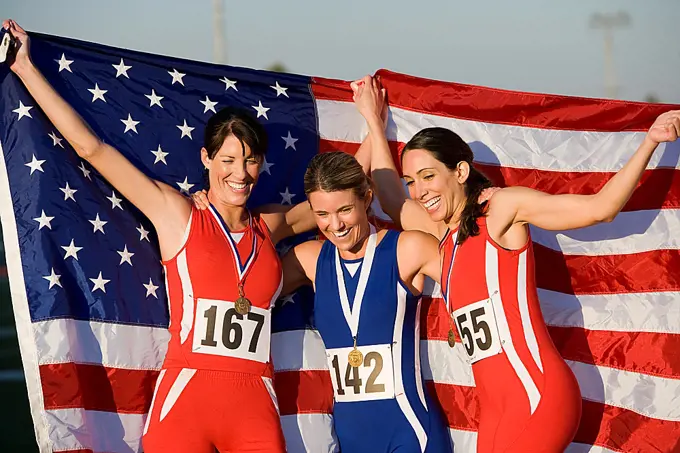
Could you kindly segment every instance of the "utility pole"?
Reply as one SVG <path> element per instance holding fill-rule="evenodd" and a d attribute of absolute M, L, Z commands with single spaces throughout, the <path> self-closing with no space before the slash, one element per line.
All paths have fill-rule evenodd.
<path fill-rule="evenodd" d="M 213 63 L 226 64 L 225 40 L 224 27 L 224 11 L 223 4 L 224 0 L 213 0 Z"/>
<path fill-rule="evenodd" d="M 605 90 L 607 98 L 616 99 L 618 96 L 618 90 L 613 51 L 613 34 L 615 29 L 627 28 L 630 24 L 630 16 L 625 12 L 621 12 L 607 14 L 597 13 L 590 16 L 590 27 L 593 29 L 600 29 L 604 31 L 604 74 Z"/>

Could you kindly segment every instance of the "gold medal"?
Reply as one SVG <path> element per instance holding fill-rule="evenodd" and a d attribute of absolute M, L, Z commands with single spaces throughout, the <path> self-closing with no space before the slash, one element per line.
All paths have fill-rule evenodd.
<path fill-rule="evenodd" d="M 448 344 L 452 349 L 455 345 L 455 336 L 453 330 L 454 329 L 449 329 L 448 333 L 448 337 L 447 340 Z"/>
<path fill-rule="evenodd" d="M 348 362 L 352 367 L 356 368 L 360 366 L 363 362 L 363 355 L 357 348 L 356 341 L 356 337 L 354 337 L 354 346 L 353 350 L 349 352 L 348 357 Z"/>
<path fill-rule="evenodd" d="M 363 362 L 363 354 L 355 347 L 348 355 L 348 362 L 352 367 L 356 368 L 360 366 Z"/>
<path fill-rule="evenodd" d="M 239 284 L 238 288 L 238 292 L 239 296 L 235 302 L 235 309 L 237 313 L 241 315 L 245 315 L 249 313 L 251 308 L 251 302 L 246 298 L 244 293 L 243 284 Z"/>

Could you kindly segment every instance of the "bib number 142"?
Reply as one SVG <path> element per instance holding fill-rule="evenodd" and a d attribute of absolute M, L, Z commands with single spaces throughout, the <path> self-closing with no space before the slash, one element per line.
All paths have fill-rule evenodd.
<path fill-rule="evenodd" d="M 342 348 L 328 350 L 328 362 L 333 383 L 336 401 L 343 402 L 361 401 L 394 398 L 394 384 L 391 345 L 374 345 L 357 348 L 362 352 L 364 358 L 363 363 L 358 367 L 352 367 L 348 362 L 347 358 L 348 354 L 353 348 Z"/>

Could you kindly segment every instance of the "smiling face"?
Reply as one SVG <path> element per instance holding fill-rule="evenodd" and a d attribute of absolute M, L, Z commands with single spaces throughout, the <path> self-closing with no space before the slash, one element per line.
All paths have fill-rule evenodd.
<path fill-rule="evenodd" d="M 438 160 L 429 152 L 423 149 L 411 149 L 403 155 L 402 162 L 403 172 L 410 197 L 418 202 L 426 209 L 432 220 L 436 222 L 443 221 L 448 223 L 459 207 L 465 203 L 465 182 L 469 174 L 470 165 L 465 162 L 460 162 L 454 170 L 450 170 L 446 165 Z"/>
<path fill-rule="evenodd" d="M 210 188 L 210 197 L 223 204 L 244 207 L 258 178 L 261 165 L 261 159 L 253 155 L 252 151 L 249 146 L 233 135 L 228 135 L 212 159 L 208 155 L 207 149 L 203 148 L 201 154 L 204 166 L 208 169 Z"/>
<path fill-rule="evenodd" d="M 353 190 L 346 190 L 327 192 L 318 190 L 308 194 L 308 198 L 316 220 L 317 225 L 324 235 L 330 241 L 341 251 L 356 253 L 362 248 L 364 241 L 370 231 L 367 211 L 370 205 L 371 195 L 366 199 L 359 198 Z"/>

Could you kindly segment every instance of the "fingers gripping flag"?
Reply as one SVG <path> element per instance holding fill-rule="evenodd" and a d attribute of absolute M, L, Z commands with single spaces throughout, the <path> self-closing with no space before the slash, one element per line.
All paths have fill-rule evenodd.
<path fill-rule="evenodd" d="M 155 235 L 149 222 L 70 148 L 5 64 L 0 66 L 0 190 L 3 228 L 13 302 L 37 439 L 42 451 L 141 452 L 141 432 L 165 350 L 168 317 L 164 278 Z M 639 188 L 614 222 L 573 232 L 532 231 L 538 263 L 537 280 L 543 313 L 556 346 L 577 376 L 583 396 L 583 420 L 570 451 L 611 452 L 678 451 L 680 434 L 680 257 L 679 248 L 680 214 L 679 144 L 675 142 L 656 152 Z M 113 145 L 147 174 L 188 193 L 203 188 L 203 170 L 199 158 L 205 121 L 220 107 L 232 105 L 251 109 L 268 131 L 270 146 L 250 205 L 269 203 L 293 204 L 304 201 L 302 177 L 311 156 L 334 148 L 354 153 L 367 130 L 351 102 L 351 92 L 346 82 L 212 65 L 141 53 L 32 33 L 32 58 L 47 78 L 104 141 Z M 524 185 L 551 193 L 593 193 L 627 160 L 658 113 L 677 107 L 512 92 L 433 81 L 379 71 L 390 98 L 388 136 L 395 151 L 419 129 L 436 125 L 454 129 L 474 148 L 477 165 L 499 185 Z M 311 289 L 281 299 L 274 310 L 272 349 L 282 421 L 289 451 L 337 451 L 332 431 L 332 390 L 322 341 L 314 329 Z M 479 409 L 471 370 L 456 347 L 446 346 L 448 323 L 438 287 L 431 287 L 422 301 L 421 356 L 424 376 L 446 417 L 457 452 L 474 452 Z M 280 244 L 281 252 L 303 237 Z"/>

